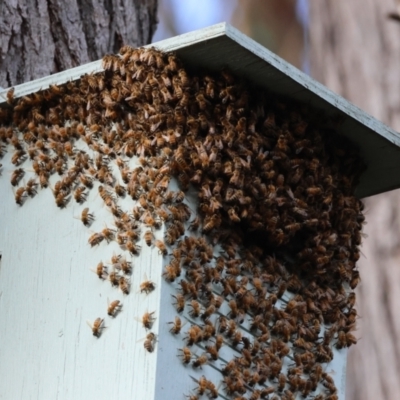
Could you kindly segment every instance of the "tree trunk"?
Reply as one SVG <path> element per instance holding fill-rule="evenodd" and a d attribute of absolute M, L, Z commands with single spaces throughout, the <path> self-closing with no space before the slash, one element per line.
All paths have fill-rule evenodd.
<path fill-rule="evenodd" d="M 1 0 L 0 9 L 0 86 L 8 87 L 48 75 L 92 61 L 99 59 L 107 53 L 116 53 L 124 43 L 135 47 L 149 44 L 157 26 L 157 0 L 103 0 L 99 1 L 89 0 L 38 0 L 31 2 L 24 0 Z"/>
<path fill-rule="evenodd" d="M 400 130 L 400 76 L 399 72 L 400 56 L 400 24 L 388 18 L 388 13 L 393 12 L 395 4 L 392 0 L 371 1 L 354 0 L 350 2 L 331 1 L 322 2 L 314 1 L 310 3 L 310 47 L 311 69 L 313 77 L 395 129 Z M 396 317 L 400 300 L 400 190 L 366 199 L 366 218 L 369 224 L 364 228 L 368 238 L 364 240 L 362 251 L 365 256 L 358 262 L 362 281 L 357 290 L 357 300 L 359 316 L 357 334 L 360 339 L 358 344 L 350 350 L 348 359 L 347 396 L 348 400 L 391 399 L 397 398 L 400 391 L 400 341 L 400 320 Z"/>

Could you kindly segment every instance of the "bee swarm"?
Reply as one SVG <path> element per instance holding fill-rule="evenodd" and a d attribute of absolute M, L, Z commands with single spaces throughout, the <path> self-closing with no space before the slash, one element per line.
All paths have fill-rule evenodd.
<path fill-rule="evenodd" d="M 94 183 L 99 183 L 98 192 L 114 219 L 116 229 L 106 228 L 89 236 L 88 242 L 93 247 L 101 243 L 116 241 L 124 252 L 136 255 L 142 250 L 138 243 L 143 235 L 148 246 L 155 245 L 160 254 L 170 258 L 162 276 L 177 289 L 173 301 L 178 313 L 187 313 L 190 322 L 183 333 L 180 318 L 176 318 L 170 334 L 182 335 L 182 348 L 178 354 L 183 363 L 197 368 L 212 363 L 221 373 L 223 397 L 240 399 L 293 399 L 297 397 L 337 400 L 337 390 L 325 367 L 333 358 L 332 346 L 339 349 L 355 343 L 354 331 L 356 318 L 354 289 L 360 279 L 356 266 L 360 251 L 363 205 L 353 194 L 363 166 L 356 149 L 332 130 L 327 120 L 315 117 L 316 112 L 254 88 L 224 70 L 217 74 L 190 74 L 173 54 L 165 54 L 152 49 L 134 49 L 124 46 L 118 55 L 108 55 L 103 58 L 104 73 L 83 76 L 80 80 L 15 99 L 11 90 L 6 104 L 0 108 L 0 155 L 13 148 L 12 163 L 16 166 L 10 182 L 16 188 L 15 201 L 21 206 L 40 189 L 48 187 L 51 175 L 60 175 L 53 189 L 56 205 L 64 209 L 72 199 L 83 204 Z M 125 294 L 129 294 L 131 264 L 122 256 L 116 256 L 111 269 L 99 262 L 97 273 L 100 279 L 108 279 Z M 219 395 L 215 384 L 204 377 L 197 381 L 193 399 L 205 394 L 213 399 Z M 221 368 L 216 363 L 222 346 L 229 346 L 237 354 Z M 25 173 L 23 164 L 30 159 L 36 178 L 18 187 Z M 196 193 L 199 207 L 194 214 L 187 204 L 187 191 Z M 82 213 L 82 223 L 88 227 L 96 216 L 86 207 Z M 126 196 L 134 200 L 133 210 L 123 209 L 118 201 Z M 154 240 L 153 230 L 159 229 L 163 223 L 166 230 L 164 241 Z M 154 351 L 155 335 L 149 332 L 144 347 L 149 352 Z M 155 284 L 146 280 L 139 289 L 150 296 Z M 202 346 L 204 354 L 195 357 L 189 349 L 194 345 Z M 172 179 L 177 179 L 180 190 L 169 190 Z M 138 158 L 139 166 L 131 168 L 128 161 Z M 94 154 L 79 149 L 83 142 Z"/>

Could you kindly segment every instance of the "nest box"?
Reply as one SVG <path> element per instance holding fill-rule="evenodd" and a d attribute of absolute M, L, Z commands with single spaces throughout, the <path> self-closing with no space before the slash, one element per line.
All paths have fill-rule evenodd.
<path fill-rule="evenodd" d="M 230 202 L 239 201 L 241 172 L 220 180 L 236 188 L 226 205 L 216 186 L 203 188 L 202 202 L 209 201 L 217 215 L 218 210 L 227 206 L 222 219 L 206 216 L 202 231 L 189 240 L 197 220 L 199 200 L 194 189 L 182 194 L 177 186 L 185 182 L 166 176 L 157 177 L 158 170 L 184 169 L 189 163 L 182 154 L 169 166 L 165 149 L 166 161 L 158 165 L 146 152 L 158 139 L 165 146 L 182 140 L 187 131 L 173 130 L 155 135 L 160 124 L 168 125 L 167 118 L 154 118 L 147 127 L 152 108 L 137 109 L 133 96 L 125 96 L 133 102 L 130 118 L 142 118 L 151 136 L 128 157 L 127 144 L 138 132 L 114 121 L 108 127 L 110 137 L 95 122 L 73 126 L 83 139 L 68 138 L 69 121 L 61 133 L 60 126 L 50 127 L 39 139 L 27 131 L 24 136 L 14 126 L 9 132 L 3 125 L 1 205 L 0 211 L 0 398 L 88 398 L 184 399 L 186 396 L 228 399 L 246 394 L 252 400 L 275 392 L 281 398 L 311 398 L 321 392 L 344 399 L 346 347 L 352 344 L 351 322 L 354 317 L 350 287 L 355 277 L 342 268 L 346 285 L 332 288 L 312 284 L 319 297 L 314 306 L 313 293 L 304 291 L 304 302 L 294 296 L 302 276 L 294 278 L 293 269 L 285 269 L 292 261 L 275 252 L 266 257 L 268 273 L 260 273 L 262 266 L 253 268 L 257 254 L 238 244 L 219 243 L 228 233 L 207 237 L 216 225 L 246 217 L 240 206 L 254 201 L 249 194 L 234 208 Z M 355 144 L 366 167 L 355 190 L 359 199 L 400 187 L 397 171 L 400 166 L 399 134 L 326 88 L 238 31 L 223 23 L 150 45 L 163 52 L 174 52 L 188 72 L 229 70 L 252 85 L 295 104 L 304 104 L 333 123 L 331 129 Z M 103 73 L 102 60 L 16 86 L 14 100 L 27 96 L 24 107 L 36 107 L 30 95 L 79 80 L 87 74 Z M 281 228 L 282 234 L 294 235 L 303 228 L 308 235 L 319 224 L 318 218 L 308 220 L 307 201 L 296 208 L 288 224 Z M 267 198 L 257 198 L 257 203 L 275 204 L 277 222 L 288 202 L 294 201 L 297 192 L 284 188 L 283 178 L 273 176 L 275 193 Z M 222 161 L 215 156 L 227 144 L 217 143 L 212 148 L 193 140 L 194 161 L 207 166 Z M 339 235 L 318 238 L 319 256 L 313 259 L 321 276 L 335 252 L 330 250 Z M 226 164 L 224 169 L 251 170 L 245 147 Z M 346 316 L 348 329 L 336 329 L 329 307 Z M 324 315 L 314 310 L 325 297 L 335 298 L 334 305 L 325 306 Z M 194 242 L 195 257 L 186 263 L 176 261 L 182 254 L 189 259 L 187 248 Z M 32 114 L 35 125 L 45 124 L 42 109 Z M 349 214 L 360 212 L 348 204 L 359 206 L 358 200 L 344 199 Z M 288 372 L 296 362 L 305 370 L 293 381 L 295 372 Z M 103 97 L 111 114 L 116 102 L 111 96 Z M 115 136 L 128 134 L 118 147 L 110 145 Z M 333 372 L 331 382 L 322 376 L 318 366 Z M 82 112 L 90 114 L 97 100 L 85 103 Z M 320 189 L 313 185 L 305 191 L 310 197 L 318 195 Z M 324 332 L 332 332 L 332 342 L 323 348 Z M 8 90 L 0 92 L 0 108 L 9 98 Z M 320 379 L 315 385 L 305 382 L 312 373 Z M 165 100 L 174 102 L 171 88 L 164 92 Z M 342 256 L 354 264 L 357 258 L 354 252 Z M 173 226 L 167 226 L 168 216 L 181 220 Z M 163 213 L 154 204 L 166 201 Z M 151 99 L 152 85 L 143 89 Z M 227 370 L 232 366 L 240 371 L 235 375 Z M 146 192 L 155 184 L 151 200 Z M 151 165 L 148 177 L 140 175 Z M 262 318 L 255 312 L 263 307 Z M 138 72 L 131 79 L 140 79 Z M 353 218 L 351 224 L 362 222 Z"/>

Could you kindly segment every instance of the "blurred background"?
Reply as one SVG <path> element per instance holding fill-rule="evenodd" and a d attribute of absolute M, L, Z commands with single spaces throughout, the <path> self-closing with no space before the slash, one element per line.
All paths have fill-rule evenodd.
<path fill-rule="evenodd" d="M 226 21 L 306 73 L 396 130 L 400 130 L 400 29 L 395 0 L 337 2 L 333 0 L 309 2 L 305 0 L 196 0 L 159 0 L 159 23 L 153 42 L 221 22 Z M 363 255 L 358 265 L 362 279 L 357 289 L 358 328 L 356 333 L 360 343 L 350 348 L 348 358 L 346 400 L 399 399 L 400 386 L 400 321 L 397 317 L 400 304 L 400 191 L 396 190 L 389 193 L 365 199 L 367 223 L 364 231 L 366 235 L 362 249 Z"/>

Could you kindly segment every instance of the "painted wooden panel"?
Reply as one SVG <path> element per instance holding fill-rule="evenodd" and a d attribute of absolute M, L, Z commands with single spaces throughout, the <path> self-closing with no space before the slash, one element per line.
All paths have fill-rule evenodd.
<path fill-rule="evenodd" d="M 12 167 L 8 153 L 2 161 L 3 166 L 0 187 L 2 206 L 0 210 L 0 251 L 2 255 L 0 278 L 0 399 L 126 399 L 139 398 L 141 393 L 151 400 L 154 396 L 157 353 L 148 353 L 143 347 L 146 331 L 139 320 L 146 311 L 155 311 L 156 318 L 152 331 L 157 334 L 159 321 L 162 259 L 157 249 L 142 243 L 142 251 L 138 257 L 133 257 L 133 269 L 130 295 L 124 295 L 118 288 L 113 288 L 108 280 L 101 281 L 93 271 L 100 261 L 109 263 L 112 255 L 122 253 L 116 243 L 103 243 L 93 248 L 87 243 L 91 233 L 102 230 L 106 224 L 112 229 L 112 216 L 103 203 L 95 186 L 85 204 L 79 206 L 73 199 L 63 211 L 56 207 L 51 189 L 39 190 L 35 198 L 27 200 L 21 208 L 15 201 L 9 179 Z M 87 321 L 93 322 L 98 317 L 105 318 L 105 327 L 99 339 L 93 336 Z M 85 228 L 79 218 L 81 211 L 87 205 L 94 214 L 96 219 L 90 228 Z M 114 318 L 107 316 L 108 300 L 122 300 L 123 310 Z M 156 283 L 156 290 L 147 295 L 140 292 L 140 284 L 147 277 Z M 163 231 L 156 232 L 157 237 L 162 237 Z M 23 180 L 30 178 L 28 173 Z"/>

